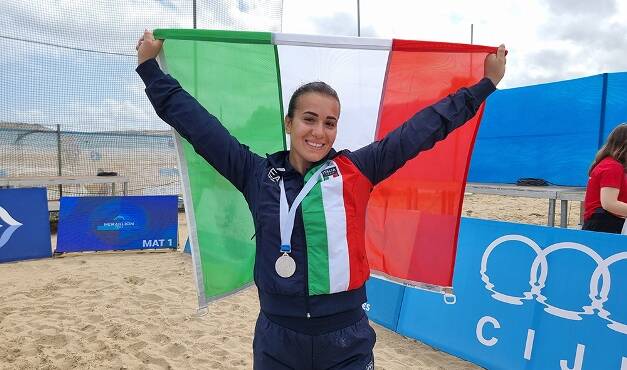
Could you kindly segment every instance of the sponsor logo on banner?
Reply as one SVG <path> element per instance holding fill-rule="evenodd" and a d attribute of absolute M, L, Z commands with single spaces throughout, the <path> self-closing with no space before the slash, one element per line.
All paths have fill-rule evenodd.
<path fill-rule="evenodd" d="M 0 263 L 48 257 L 52 256 L 49 216 L 47 207 L 46 188 L 19 188 L 9 189 L 0 189 Z"/>
<path fill-rule="evenodd" d="M 621 252 L 604 259 L 593 250 L 582 244 L 570 242 L 563 242 L 554 244 L 544 249 L 540 248 L 532 239 L 519 235 L 507 235 L 497 239 L 488 246 L 482 257 L 480 273 L 487 289 L 492 292 L 492 297 L 502 302 L 514 305 L 522 305 L 524 300 L 530 300 L 534 299 L 545 306 L 545 311 L 552 315 L 570 320 L 581 320 L 583 315 L 593 315 L 597 311 L 599 317 L 608 321 L 609 328 L 623 334 L 627 334 L 627 324 L 618 322 L 608 318 L 612 314 L 604 309 L 603 305 L 608 299 L 611 286 L 611 278 L 609 266 L 621 260 L 627 260 L 627 252 Z M 582 307 L 580 312 L 557 307 L 547 303 L 547 298 L 542 294 L 542 290 L 545 286 L 549 268 L 547 257 L 552 252 L 567 249 L 575 250 L 585 254 L 594 260 L 597 266 L 590 278 L 590 304 Z M 493 250 L 506 241 L 518 241 L 524 243 L 535 252 L 536 256 L 530 268 L 530 289 L 519 296 L 507 295 L 496 290 L 487 273 L 487 261 Z"/>
<path fill-rule="evenodd" d="M 8 212 L 7 210 L 0 206 L 0 248 L 6 245 L 10 239 L 12 235 L 22 224 L 14 219 Z"/>
<path fill-rule="evenodd" d="M 125 231 L 138 230 L 140 227 L 136 223 L 133 217 L 128 215 L 118 215 L 110 221 L 106 221 L 101 224 L 96 226 L 97 231 Z"/>
<path fill-rule="evenodd" d="M 583 244 L 572 242 L 559 242 L 543 248 L 531 239 L 521 235 L 506 235 L 496 239 L 490 243 L 482 255 L 480 273 L 481 279 L 494 300 L 515 306 L 522 306 L 528 301 L 535 301 L 544 306 L 544 311 L 553 316 L 564 320 L 581 321 L 595 315 L 605 321 L 607 328 L 623 335 L 627 335 L 627 324 L 616 320 L 612 318 L 612 313 L 604 307 L 609 298 L 612 285 L 612 278 L 609 267 L 620 261 L 627 260 L 627 252 L 618 252 L 606 258 L 601 257 L 595 250 Z M 594 269 L 589 276 L 589 293 L 587 299 L 588 303 L 576 309 L 560 307 L 556 304 L 551 304 L 544 291 L 547 286 L 547 278 L 551 270 L 556 270 L 550 266 L 555 263 L 559 263 L 559 259 L 552 259 L 550 264 L 547 257 L 557 251 L 566 251 L 586 257 L 595 262 Z M 529 267 L 529 288 L 515 295 L 506 293 L 491 280 L 488 259 L 497 248 L 508 248 L 503 244 L 511 241 L 520 243 L 531 251 L 533 259 Z M 491 326 L 493 331 L 502 327 L 497 317 L 486 315 L 478 320 L 476 327 L 476 338 L 483 346 L 492 347 L 500 340 L 497 335 L 487 336 L 483 328 L 487 325 Z M 561 369 L 582 369 L 586 347 L 586 343 L 573 343 L 575 354 L 571 368 L 568 360 L 559 360 Z M 536 329 L 528 328 L 525 338 L 520 338 L 524 343 L 523 359 L 531 360 L 533 347 L 536 337 Z M 627 361 L 623 356 L 621 370 L 627 370 Z M 575 269 L 571 273 L 583 273 L 583 270 Z M 620 289 L 624 291 L 625 287 L 616 286 L 615 289 Z"/>

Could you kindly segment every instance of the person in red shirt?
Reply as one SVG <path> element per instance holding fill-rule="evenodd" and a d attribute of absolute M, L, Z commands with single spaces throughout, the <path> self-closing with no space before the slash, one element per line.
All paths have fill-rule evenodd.
<path fill-rule="evenodd" d="M 627 214 L 627 123 L 621 123 L 610 134 L 605 145 L 598 152 L 591 166 L 584 204 L 585 208 L 583 230 L 597 231 L 621 234 Z"/>

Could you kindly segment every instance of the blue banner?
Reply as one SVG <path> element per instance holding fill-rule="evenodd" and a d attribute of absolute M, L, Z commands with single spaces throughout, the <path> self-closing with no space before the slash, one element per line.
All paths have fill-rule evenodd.
<path fill-rule="evenodd" d="M 363 304 L 363 309 L 367 312 L 368 318 L 392 330 L 396 331 L 405 289 L 404 285 L 399 284 L 380 278 L 371 277 L 366 284 L 368 301 Z"/>
<path fill-rule="evenodd" d="M 46 188 L 26 188 L 24 189 L 0 189 L 0 262 L 50 257 L 52 256 L 49 217 L 47 203 Z"/>
<path fill-rule="evenodd" d="M 61 198 L 57 245 L 56 252 L 103 251 L 101 250 L 127 250 L 173 248 L 177 247 L 178 216 L 177 196 L 126 196 L 124 197 L 65 197 Z"/>
<path fill-rule="evenodd" d="M 397 329 L 399 333 L 419 340 L 490 369 L 586 369 L 627 370 L 627 236 L 472 219 L 462 219 L 454 277 L 454 299 L 437 293 L 405 287 Z M 378 291 L 375 298 L 369 289 L 369 301 L 384 301 L 388 291 Z"/>

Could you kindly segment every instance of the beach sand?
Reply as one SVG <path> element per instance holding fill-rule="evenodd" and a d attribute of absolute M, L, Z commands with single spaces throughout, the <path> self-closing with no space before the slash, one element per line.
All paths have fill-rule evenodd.
<path fill-rule="evenodd" d="M 0 264 L 0 369 L 250 369 L 252 365 L 252 335 L 259 308 L 255 287 L 209 305 L 207 312 L 201 315 L 197 311 L 197 301 L 190 256 L 176 251 L 161 252 L 108 252 L 71 254 L 49 259 Z M 373 323 L 377 334 L 375 357 L 377 369 L 440 369 L 444 370 L 479 369 L 477 366 L 390 331 Z M 462 214 L 480 217 L 546 225 L 547 201 L 467 194 Z M 184 215 L 180 214 L 180 244 L 187 238 Z M 578 218 L 578 204 L 571 206 L 571 225 L 576 225 Z"/>

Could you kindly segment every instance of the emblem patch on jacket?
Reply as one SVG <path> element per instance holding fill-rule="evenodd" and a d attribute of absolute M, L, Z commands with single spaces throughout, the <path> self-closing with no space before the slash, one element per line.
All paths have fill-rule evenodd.
<path fill-rule="evenodd" d="M 333 166 L 325 169 L 321 172 L 322 180 L 323 181 L 325 181 L 331 178 L 334 178 L 340 175 L 339 174 L 337 167 L 338 166 Z"/>
<path fill-rule="evenodd" d="M 279 172 L 283 172 L 286 170 L 283 168 L 271 168 L 269 172 L 268 173 L 268 177 L 271 181 L 276 182 L 280 181 L 281 175 Z"/>

